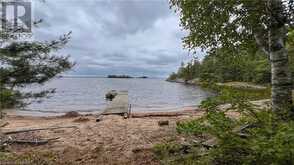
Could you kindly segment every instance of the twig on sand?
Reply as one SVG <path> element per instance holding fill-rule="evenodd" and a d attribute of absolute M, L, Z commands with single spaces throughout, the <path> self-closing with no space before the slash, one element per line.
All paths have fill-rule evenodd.
<path fill-rule="evenodd" d="M 52 127 L 40 128 L 36 128 L 26 129 L 11 131 L 4 131 L 2 132 L 4 135 L 15 134 L 27 132 L 37 131 L 44 130 L 52 130 L 57 129 L 72 128 L 77 128 L 77 126 L 63 126 L 58 127 Z"/>

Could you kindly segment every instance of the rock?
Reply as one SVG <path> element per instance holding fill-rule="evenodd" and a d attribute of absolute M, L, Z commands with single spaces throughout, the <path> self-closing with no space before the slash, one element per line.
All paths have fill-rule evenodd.
<path fill-rule="evenodd" d="M 124 119 L 130 118 L 129 117 L 128 113 L 124 113 L 123 118 L 124 116 Z"/>
<path fill-rule="evenodd" d="M 112 101 L 118 93 L 117 92 L 116 90 L 113 90 L 109 91 L 107 94 L 106 92 L 105 98 L 108 100 Z"/>
<path fill-rule="evenodd" d="M 102 121 L 103 116 L 101 115 L 96 118 L 96 122 L 98 122 Z"/>
<path fill-rule="evenodd" d="M 169 121 L 158 121 L 158 125 L 161 126 L 169 125 Z"/>

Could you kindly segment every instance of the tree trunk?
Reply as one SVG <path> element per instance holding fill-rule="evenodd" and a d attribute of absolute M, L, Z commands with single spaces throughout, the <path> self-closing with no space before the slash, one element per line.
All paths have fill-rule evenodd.
<path fill-rule="evenodd" d="M 288 55 L 286 49 L 285 49 L 283 44 L 281 44 L 281 37 L 278 37 L 278 35 L 279 34 L 275 34 L 276 36 L 275 37 L 279 38 L 280 41 L 274 40 L 270 43 L 275 45 L 279 45 L 282 47 L 276 47 L 279 48 L 271 51 L 270 52 L 271 69 L 272 79 L 271 78 L 272 85 L 272 106 L 274 111 L 278 111 L 280 110 L 286 106 L 291 104 L 292 102 L 291 90 L 292 86 L 291 76 L 289 71 L 288 62 Z M 277 33 L 277 31 L 271 33 L 271 36 L 273 33 Z"/>
<path fill-rule="evenodd" d="M 291 93 L 292 86 L 292 82 L 291 75 L 289 70 L 288 55 L 285 45 L 286 40 L 287 30 L 285 26 L 283 15 L 283 8 L 281 4 L 280 0 L 270 0 L 270 20 L 268 36 L 269 53 L 271 65 L 271 71 L 272 77 L 271 81 L 272 85 L 272 107 L 274 111 L 278 113 L 287 107 L 292 104 L 292 91 Z"/>

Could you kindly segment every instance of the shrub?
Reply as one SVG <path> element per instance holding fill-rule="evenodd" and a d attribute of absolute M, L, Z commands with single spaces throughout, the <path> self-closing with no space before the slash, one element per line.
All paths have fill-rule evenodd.
<path fill-rule="evenodd" d="M 8 89 L 2 88 L 0 90 L 1 90 L 0 95 L 0 109 L 8 108 L 12 108 L 16 105 L 20 105 L 22 103 L 18 101 L 18 98 L 22 97 L 21 96 L 21 94 L 17 91 L 13 91 Z"/>
<path fill-rule="evenodd" d="M 286 110 L 283 117 L 274 113 L 269 109 L 265 109 L 261 110 L 250 103 L 246 93 L 226 89 L 221 91 L 219 96 L 212 98 L 203 102 L 202 107 L 206 109 L 206 114 L 201 118 L 183 122 L 177 124 L 177 131 L 185 138 L 189 145 L 189 149 L 187 153 L 177 154 L 172 154 L 173 160 L 180 164 L 214 164 L 218 165 L 255 164 L 264 165 L 268 164 L 279 165 L 283 165 L 294 164 L 294 121 Z M 228 103 L 232 106 L 229 108 L 220 110 L 218 104 Z M 168 149 L 164 148 L 165 152 Z"/>

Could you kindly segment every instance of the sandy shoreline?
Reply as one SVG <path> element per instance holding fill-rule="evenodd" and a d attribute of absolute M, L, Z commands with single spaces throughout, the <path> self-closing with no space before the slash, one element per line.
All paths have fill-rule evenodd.
<path fill-rule="evenodd" d="M 160 143 L 173 139 L 178 138 L 176 132 L 176 122 L 190 119 L 198 117 L 204 114 L 200 111 L 190 110 L 186 110 L 178 112 L 170 112 L 173 113 L 184 113 L 184 115 L 164 117 L 153 117 L 133 118 L 123 119 L 123 117 L 114 115 L 104 116 L 100 122 L 96 122 L 96 115 L 84 115 L 76 117 L 44 117 L 22 116 L 17 116 L 9 114 L 5 120 L 10 123 L 2 129 L 2 131 L 31 128 L 37 128 L 61 126 L 76 126 L 76 128 L 37 131 L 19 134 L 13 138 L 26 139 L 32 139 L 36 138 L 43 139 L 54 138 L 58 137 L 59 139 L 55 141 L 51 141 L 47 144 L 39 146 L 29 145 L 16 145 L 14 144 L 8 147 L 9 150 L 17 154 L 21 154 L 33 152 L 51 152 L 57 155 L 58 159 L 57 160 L 58 164 L 64 164 L 68 162 L 72 162 L 72 164 L 130 164 L 138 165 L 151 164 L 159 164 L 158 161 L 150 150 L 144 150 L 136 153 L 136 148 L 150 148 L 154 145 Z M 165 126 L 159 126 L 158 121 L 169 121 L 169 125 Z M 145 113 L 139 113 L 138 115 L 147 114 Z"/>
<path fill-rule="evenodd" d="M 67 112 L 48 111 L 39 111 L 16 109 L 4 109 L 3 112 L 10 116 L 18 116 L 37 117 L 56 117 L 61 116 L 66 114 Z M 158 108 L 147 108 L 133 109 L 132 112 L 135 113 L 148 113 L 167 112 L 174 112 L 190 110 L 198 110 L 199 108 L 199 106 L 195 105 L 190 105 L 192 106 L 176 107 Z M 97 115 L 102 113 L 104 111 L 102 110 L 99 110 L 95 111 L 76 111 L 79 113 L 83 115 Z"/>

